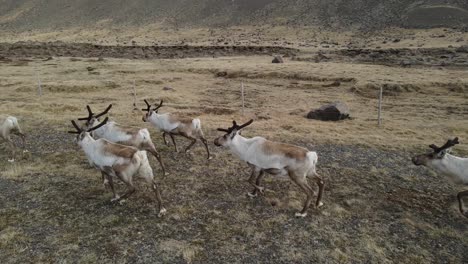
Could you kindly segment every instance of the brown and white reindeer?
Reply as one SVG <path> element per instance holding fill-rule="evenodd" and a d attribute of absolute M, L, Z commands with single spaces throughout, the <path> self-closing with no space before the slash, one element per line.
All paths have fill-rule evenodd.
<path fill-rule="evenodd" d="M 200 139 L 204 145 L 206 149 L 207 155 L 207 159 L 211 159 L 207 141 L 201 128 L 201 123 L 200 119 L 196 118 L 195 119 L 178 117 L 172 114 L 167 113 L 161 114 L 158 113 L 159 108 L 163 107 L 163 100 L 161 100 L 160 104 L 151 109 L 151 105 L 149 104 L 147 100 L 144 100 L 148 108 L 142 110 L 147 112 L 142 119 L 145 122 L 150 122 L 154 126 L 163 132 L 163 138 L 166 145 L 168 145 L 166 138 L 166 134 L 169 134 L 174 145 L 176 153 L 178 150 L 174 137 L 176 135 L 184 137 L 193 141 L 185 148 L 185 152 L 189 152 L 190 148 L 197 142 L 197 139 Z"/>
<path fill-rule="evenodd" d="M 102 138 L 112 142 L 135 147 L 141 150 L 145 150 L 151 153 L 158 161 L 162 169 L 163 177 L 166 175 L 165 167 L 161 157 L 152 141 L 150 134 L 148 129 L 121 125 L 112 121 L 93 131 L 91 134 L 95 139 Z M 99 118 L 107 113 L 112 107 L 111 103 L 104 111 L 98 114 L 93 113 L 89 105 L 86 106 L 88 113 L 88 117 L 77 119 L 82 121 L 86 121 L 83 129 L 95 126 L 100 123 Z"/>
<path fill-rule="evenodd" d="M 94 131 L 105 125 L 108 120 L 107 117 L 104 121 L 93 127 L 83 130 L 78 126 L 74 120 L 71 121 L 76 131 L 68 131 L 72 134 L 77 134 L 76 140 L 78 144 L 83 150 L 86 155 L 101 172 L 102 176 L 107 179 L 114 196 L 112 202 L 121 200 L 127 198 L 135 192 L 135 188 L 133 184 L 133 178 L 138 175 L 146 180 L 154 192 L 158 205 L 158 216 L 164 215 L 166 211 L 162 204 L 160 192 L 154 178 L 153 172 L 148 160 L 146 151 L 138 149 L 134 147 L 113 143 L 105 139 L 94 139 L 89 133 Z M 116 192 L 113 183 L 113 177 L 118 178 L 127 185 L 127 191 L 120 197 Z"/>
<path fill-rule="evenodd" d="M 8 116 L 5 118 L 0 118 L 0 137 L 8 143 L 12 151 L 10 160 L 9 158 L 8 161 L 10 162 L 14 162 L 16 158 L 17 152 L 17 147 L 13 141 L 11 137 L 12 133 L 17 135 L 21 138 L 22 142 L 22 143 L 23 152 L 25 152 L 25 135 L 22 131 L 19 125 L 17 118 L 12 116 Z"/>
<path fill-rule="evenodd" d="M 433 144 L 429 146 L 432 150 L 431 152 L 424 154 L 418 155 L 412 158 L 413 163 L 418 166 L 422 165 L 432 169 L 442 175 L 447 176 L 456 184 L 464 186 L 468 186 L 468 158 L 462 158 L 449 154 L 449 150 L 460 142 L 457 137 L 452 140 L 448 140 L 441 148 Z M 463 201 L 464 197 L 468 196 L 468 190 L 458 192 L 457 198 L 458 198 L 460 212 L 466 217 L 468 217 L 465 213 Z"/>
<path fill-rule="evenodd" d="M 247 162 L 252 170 L 251 175 L 248 181 L 254 188 L 253 192 L 249 193 L 249 196 L 254 197 L 259 193 L 263 193 L 264 188 L 259 185 L 265 172 L 275 175 L 286 175 L 306 193 L 307 197 L 306 201 L 302 210 L 295 215 L 298 217 L 305 217 L 312 201 L 314 192 L 307 180 L 308 176 L 314 178 L 319 188 L 318 195 L 315 205 L 319 207 L 323 205 L 321 201 L 324 187 L 324 183 L 320 176 L 316 173 L 316 166 L 318 157 L 316 152 L 310 151 L 302 147 L 270 141 L 262 137 L 246 138 L 240 135 L 240 130 L 251 124 L 252 120 L 240 126 L 233 120 L 233 126 L 226 129 L 218 128 L 218 131 L 226 132 L 223 136 L 216 138 L 214 142 L 215 146 L 222 146 L 228 148 L 242 160 Z"/>

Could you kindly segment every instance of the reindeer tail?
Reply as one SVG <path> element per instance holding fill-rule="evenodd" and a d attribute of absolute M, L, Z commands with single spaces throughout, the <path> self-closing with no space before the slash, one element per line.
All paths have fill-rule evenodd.
<path fill-rule="evenodd" d="M 197 129 L 201 129 L 201 123 L 200 119 L 196 118 L 192 120 L 192 124 L 193 128 Z"/>

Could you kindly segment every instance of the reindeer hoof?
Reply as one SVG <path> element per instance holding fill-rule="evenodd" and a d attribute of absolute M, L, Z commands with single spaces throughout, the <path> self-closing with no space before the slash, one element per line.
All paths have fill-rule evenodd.
<path fill-rule="evenodd" d="M 161 208 L 158 214 L 158 217 L 161 217 L 165 215 L 167 211 L 165 208 Z"/>
<path fill-rule="evenodd" d="M 206 159 L 209 160 L 214 159 L 212 158 L 214 157 L 210 156 Z"/>
<path fill-rule="evenodd" d="M 308 213 L 303 213 L 297 212 L 296 214 L 295 212 L 295 217 L 300 218 L 304 218 L 307 214 Z"/>
<path fill-rule="evenodd" d="M 120 196 L 116 195 L 118 196 L 116 196 L 110 200 L 112 201 L 110 202 L 116 202 L 120 200 Z"/>
<path fill-rule="evenodd" d="M 319 202 L 317 206 L 316 204 L 316 208 L 319 208 L 323 206 L 324 205 L 323 202 Z"/>
<path fill-rule="evenodd" d="M 253 192 L 248 192 L 247 195 L 252 198 L 258 197 L 257 196 L 257 194 Z"/>
<path fill-rule="evenodd" d="M 468 214 L 467 211 L 463 210 L 460 211 L 460 212 L 464 217 L 468 218 Z"/>
<path fill-rule="evenodd" d="M 8 159 L 8 162 L 13 163 L 15 162 L 15 159 Z"/>
<path fill-rule="evenodd" d="M 23 153 L 29 153 L 29 150 L 23 150 Z"/>

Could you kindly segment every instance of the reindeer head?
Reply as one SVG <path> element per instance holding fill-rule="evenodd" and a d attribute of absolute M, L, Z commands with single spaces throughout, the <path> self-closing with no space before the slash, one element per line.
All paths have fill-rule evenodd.
<path fill-rule="evenodd" d="M 144 102 L 146 103 L 147 107 L 147 108 L 141 110 L 145 112 L 146 112 L 142 118 L 143 122 L 148 122 L 149 117 L 155 113 L 158 113 L 159 107 L 160 109 L 163 105 L 163 101 L 162 99 L 159 105 L 155 104 L 155 108 L 151 109 L 152 105 L 148 103 L 148 102 L 145 98 Z"/>
<path fill-rule="evenodd" d="M 429 146 L 433 151 L 429 153 L 418 155 L 412 158 L 412 162 L 416 165 L 418 166 L 423 165 L 427 166 L 431 161 L 443 159 L 445 155 L 449 152 L 450 148 L 458 144 L 459 144 L 458 137 L 457 137 L 452 140 L 448 140 L 442 147 L 437 147 L 437 146 L 433 144 Z"/>
<path fill-rule="evenodd" d="M 252 124 L 253 120 L 252 118 L 251 120 L 242 125 L 237 125 L 236 121 L 233 121 L 233 126 L 226 129 L 220 128 L 216 129 L 219 131 L 227 133 L 226 134 L 222 136 L 215 139 L 214 144 L 217 146 L 227 146 L 234 138 L 238 134 L 240 130 Z"/>
<path fill-rule="evenodd" d="M 108 119 L 108 117 L 106 117 L 105 120 L 93 127 L 84 129 L 80 128 L 76 123 L 75 120 L 70 121 L 76 130 L 77 131 L 68 131 L 68 133 L 77 135 L 76 140 L 77 141 L 79 145 L 85 138 L 86 137 L 90 137 L 89 133 L 101 127 L 107 123 Z"/>
<path fill-rule="evenodd" d="M 99 122 L 99 118 L 104 115 L 108 113 L 108 111 L 112 108 L 112 104 L 110 104 L 104 111 L 98 114 L 93 113 L 89 105 L 86 106 L 88 113 L 88 117 L 82 118 L 78 118 L 78 120 L 82 121 L 86 121 L 84 126 L 82 128 L 83 130 L 87 130 L 87 128 L 89 128 L 98 124 Z"/>

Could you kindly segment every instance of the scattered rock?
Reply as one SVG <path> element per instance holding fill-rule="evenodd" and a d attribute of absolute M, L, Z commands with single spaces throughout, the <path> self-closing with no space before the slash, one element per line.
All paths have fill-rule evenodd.
<path fill-rule="evenodd" d="M 456 49 L 456 52 L 464 53 L 468 53 L 468 45 L 464 45 L 459 47 Z"/>
<path fill-rule="evenodd" d="M 410 61 L 408 60 L 404 60 L 400 62 L 400 66 L 405 68 L 408 67 L 412 67 L 410 66 L 414 64 Z"/>
<path fill-rule="evenodd" d="M 87 72 L 91 72 L 95 70 L 95 68 L 90 66 L 89 65 L 86 69 L 89 71 Z"/>
<path fill-rule="evenodd" d="M 340 81 L 335 81 L 329 84 L 325 84 L 321 86 L 323 87 L 338 87 L 342 84 L 341 83 Z"/>
<path fill-rule="evenodd" d="M 350 113 L 349 112 L 349 107 L 344 103 L 339 101 L 333 103 L 321 106 L 319 109 L 313 110 L 308 113 L 307 118 L 310 119 L 315 119 L 325 121 L 336 121 L 349 118 Z"/>
<path fill-rule="evenodd" d="M 326 61 L 330 60 L 330 58 L 326 56 L 321 52 L 320 51 L 314 59 L 315 62 L 318 63 L 322 61 Z"/>
<path fill-rule="evenodd" d="M 162 88 L 164 89 L 162 90 L 167 91 L 171 91 L 175 90 L 171 87 L 166 87 L 168 86 Z"/>
<path fill-rule="evenodd" d="M 226 77 L 228 75 L 227 71 L 219 71 L 215 73 L 216 77 Z"/>
<path fill-rule="evenodd" d="M 284 62 L 281 56 L 274 56 L 274 60 L 273 58 L 272 63 L 284 63 Z"/>

